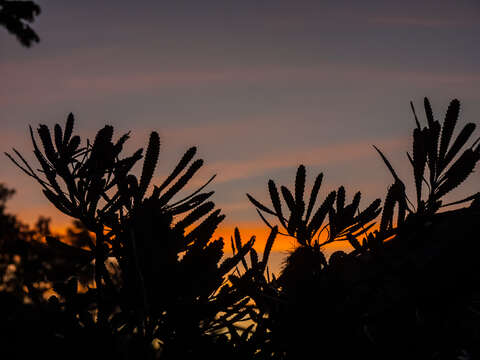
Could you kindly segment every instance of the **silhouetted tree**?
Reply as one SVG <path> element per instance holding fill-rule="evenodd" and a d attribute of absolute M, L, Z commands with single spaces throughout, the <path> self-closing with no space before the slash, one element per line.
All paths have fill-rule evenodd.
<path fill-rule="evenodd" d="M 40 8 L 34 1 L 18 1 L 0 0 L 0 25 L 6 28 L 11 34 L 15 35 L 18 41 L 24 46 L 29 47 L 34 43 L 40 41 L 40 39 L 34 30 L 30 26 L 28 23 L 33 23 L 35 16 L 40 15 Z"/>

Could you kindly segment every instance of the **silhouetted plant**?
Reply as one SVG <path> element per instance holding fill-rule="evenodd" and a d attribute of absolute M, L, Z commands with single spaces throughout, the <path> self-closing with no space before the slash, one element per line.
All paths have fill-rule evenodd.
<path fill-rule="evenodd" d="M 357 211 L 360 194 L 356 195 L 350 205 L 344 206 L 345 192 L 342 187 L 329 195 L 317 212 L 322 215 L 317 231 L 328 213 L 330 232 L 326 242 L 347 238 L 355 250 L 349 252 L 337 251 L 327 260 L 317 240 L 311 245 L 304 229 L 309 227 L 308 216 L 302 218 L 305 208 L 303 201 L 305 170 L 303 166 L 298 168 L 294 197 L 286 187 L 280 188 L 291 216 L 284 216 L 279 194 L 274 182 L 269 180 L 269 190 L 273 209 L 267 207 L 247 195 L 266 224 L 272 227 L 261 212 L 276 216 L 286 231 L 286 235 L 297 237 L 301 246 L 287 256 L 280 277 L 268 283 L 274 306 L 268 307 L 259 323 L 265 324 L 269 347 L 264 358 L 279 359 L 292 359 L 305 358 L 315 354 L 327 359 L 362 357 L 374 359 L 395 358 L 433 358 L 450 359 L 462 354 L 474 358 L 480 354 L 479 342 L 480 326 L 478 315 L 479 288 L 477 278 L 480 274 L 477 258 L 479 247 L 475 224 L 479 219 L 479 201 L 478 193 L 461 200 L 442 205 L 441 198 L 462 183 L 471 173 L 480 156 L 478 140 L 454 160 L 473 132 L 475 125 L 468 123 L 449 147 L 459 110 L 459 103 L 456 99 L 451 103 L 444 122 L 441 135 L 439 122 L 434 120 L 429 102 L 425 98 L 425 108 L 429 126 L 422 130 L 415 115 L 417 125 L 413 138 L 413 157 L 408 155 L 413 168 L 417 200 L 415 209 L 406 195 L 405 186 L 386 157 L 376 148 L 394 178 L 394 183 L 388 189 L 378 230 L 367 232 L 371 228 L 352 216 Z M 461 204 L 472 200 L 471 207 L 443 213 L 436 213 L 441 206 Z M 375 200 L 364 212 L 371 222 L 380 212 L 379 200 Z M 321 181 L 320 175 L 313 188 L 309 204 L 314 203 Z M 356 236 L 355 229 L 362 229 L 365 236 L 361 244 Z M 428 197 L 423 199 L 422 182 L 428 185 Z M 396 222 L 393 210 L 398 206 Z M 428 181 L 424 175 L 427 168 L 429 172 Z"/>
<path fill-rule="evenodd" d="M 345 188 L 341 185 L 338 190 L 330 192 L 321 205 L 313 212 L 323 178 L 323 172 L 317 176 L 313 185 L 307 208 L 304 199 L 306 172 L 304 165 L 300 165 L 297 170 L 295 182 L 295 197 L 286 186 L 281 186 L 282 195 L 290 215 L 286 218 L 283 213 L 280 197 L 276 186 L 273 180 L 269 180 L 268 185 L 273 210 L 254 199 L 251 195 L 247 194 L 248 199 L 257 207 L 257 212 L 263 221 L 272 229 L 272 226 L 261 212 L 276 216 L 286 232 L 279 234 L 295 237 L 300 245 L 310 246 L 315 237 L 317 243 L 324 228 L 329 232 L 327 238 L 321 245 L 336 241 L 348 240 L 352 241 L 369 230 L 374 224 L 369 224 L 380 212 L 380 199 L 375 200 L 364 210 L 360 212 L 359 207 L 361 192 L 356 192 L 351 204 L 345 205 Z M 328 214 L 328 225 L 321 227 Z"/>
<path fill-rule="evenodd" d="M 39 38 L 35 31 L 26 23 L 30 23 L 34 21 L 34 17 L 40 15 L 40 8 L 34 1 L 18 1 L 0 0 L 0 25 L 4 26 L 9 32 L 16 36 L 16 37 L 21 44 L 26 47 L 30 47 L 35 42 L 39 42 Z"/>
<path fill-rule="evenodd" d="M 126 337 L 128 343 L 138 343 L 135 350 L 147 352 L 154 338 L 160 342 L 164 358 L 183 356 L 194 350 L 199 352 L 217 339 L 211 336 L 219 327 L 230 327 L 242 319 L 243 315 L 229 319 L 218 315 L 238 312 L 240 299 L 229 294 L 234 290 L 225 284 L 227 273 L 250 251 L 253 241 L 247 244 L 235 255 L 222 261 L 224 244 L 222 239 L 211 241 L 212 234 L 224 217 L 208 199 L 214 192 L 201 192 L 212 179 L 189 195 L 175 201 L 173 197 L 179 193 L 202 166 L 203 160 L 193 160 L 197 149 L 193 147 L 188 150 L 168 177 L 147 196 L 159 155 L 160 139 L 156 132 L 151 133 L 139 181 L 131 172 L 133 166 L 142 156 L 142 149 L 137 150 L 133 155 L 121 158 L 122 147 L 130 134 L 126 134 L 113 142 L 113 126 L 106 126 L 98 132 L 93 143 L 81 144 L 80 136 L 73 136 L 74 118 L 70 113 L 63 131 L 60 125 L 55 124 L 53 140 L 48 126 L 40 125 L 37 131 L 43 148 L 41 152 L 30 127 L 35 156 L 42 167 L 37 173 L 19 152 L 13 149 L 18 159 L 6 154 L 16 165 L 40 184 L 46 197 L 62 212 L 80 221 L 87 230 L 95 234 L 95 240 L 87 239 L 88 250 L 72 246 L 50 237 L 46 239 L 52 251 L 75 253 L 77 265 L 86 266 L 93 261 L 95 265 L 94 287 L 83 293 L 78 292 L 75 277 L 55 286 L 63 301 L 54 300 L 72 321 L 79 319 L 74 327 L 103 329 L 112 335 Z M 65 328 L 65 337 L 74 334 Z"/>
<path fill-rule="evenodd" d="M 413 168 L 417 202 L 415 207 L 407 197 L 404 184 L 382 152 L 376 148 L 394 178 L 381 209 L 379 198 L 360 212 L 360 191 L 346 204 L 344 186 L 330 192 L 319 207 L 315 206 L 324 175 L 317 176 L 307 202 L 305 198 L 306 171 L 303 165 L 298 168 L 293 192 L 284 186 L 280 187 L 282 201 L 276 184 L 270 179 L 268 186 L 272 207 L 267 207 L 247 194 L 262 219 L 271 230 L 261 257 L 254 248 L 255 236 L 243 244 L 238 228 L 231 239 L 232 256 L 224 258 L 223 239 L 211 239 L 223 216 L 209 200 L 213 192 L 202 192 L 212 179 L 193 193 L 178 200 L 174 199 L 201 167 L 203 161 L 194 159 L 196 148 L 189 149 L 163 183 L 149 191 L 159 156 L 160 140 L 156 132 L 151 133 L 139 178 L 132 174 L 132 167 L 143 157 L 141 149 L 126 157 L 121 155 L 128 133 L 113 142 L 113 127 L 106 126 L 98 132 L 93 143 L 82 144 L 79 136 L 73 136 L 73 115 L 69 116 L 64 130 L 55 124 L 53 139 L 47 126 L 39 125 L 41 151 L 30 128 L 35 155 L 42 169 L 35 171 L 17 150 L 9 158 L 42 186 L 45 196 L 60 210 L 77 220 L 65 241 L 50 235 L 48 219 L 41 219 L 36 234 L 42 233 L 47 243 L 36 241 L 23 248 L 18 277 L 27 288 L 22 293 L 35 300 L 32 307 L 0 291 L 0 301 L 14 311 L 15 317 L 0 313 L 7 321 L 0 329 L 1 338 L 33 337 L 38 348 L 51 343 L 59 358 L 72 357 L 71 349 L 83 342 L 90 345 L 75 352 L 76 357 L 169 358 L 300 359 L 318 356 L 327 359 L 349 359 L 356 357 L 375 359 L 433 358 L 452 359 L 461 353 L 472 358 L 480 357 L 480 322 L 478 318 L 480 298 L 478 254 L 480 250 L 475 224 L 480 220 L 480 197 L 476 194 L 448 204 L 441 204 L 442 197 L 461 184 L 471 173 L 480 156 L 478 140 L 460 154 L 476 126 L 468 123 L 452 143 L 452 138 L 459 111 L 459 101 L 452 101 L 442 126 L 434 120 L 429 102 L 424 100 L 428 126 L 422 129 L 414 111 L 417 127 L 413 133 L 413 156 L 408 155 Z M 278 230 L 264 215 L 274 215 L 286 235 L 296 238 L 300 245 L 287 256 L 279 277 L 269 273 L 268 261 Z M 336 251 L 327 260 L 323 245 L 346 240 L 354 247 L 350 252 Z M 57 295 L 42 302 L 42 292 L 35 288 L 39 278 L 50 280 Z M 437 211 L 443 206 L 462 204 L 472 200 L 469 207 L 447 212 Z M 11 219 L 3 217 L 4 200 L 11 192 L 0 187 L 0 220 Z M 34 330 L 12 337 L 8 328 L 20 329 L 27 326 Z M 382 212 L 378 230 L 372 231 L 373 221 Z M 17 254 L 18 250 L 3 248 L 7 253 Z M 155 342 L 160 350 L 152 349 Z M 88 272 L 94 266 L 94 275 Z"/>
<path fill-rule="evenodd" d="M 407 155 L 413 169 L 417 204 L 415 210 L 407 205 L 409 201 L 405 194 L 405 187 L 388 160 L 378 148 L 376 148 L 393 176 L 395 181 L 395 190 L 391 190 L 387 196 L 392 201 L 401 201 L 400 210 L 405 216 L 405 210 L 418 215 L 434 213 L 443 206 L 455 205 L 470 201 L 478 197 L 479 193 L 475 194 L 464 199 L 447 204 L 442 204 L 442 197 L 460 185 L 472 172 L 480 157 L 480 145 L 478 145 L 479 138 L 452 163 L 472 135 L 476 127 L 475 123 L 467 123 L 452 143 L 453 135 L 460 111 L 460 103 L 457 99 L 451 100 L 442 125 L 434 117 L 429 100 L 425 97 L 424 104 L 428 127 L 421 127 L 412 102 L 411 106 L 417 127 L 413 130 L 413 153 Z M 423 183 L 428 187 L 428 196 L 424 199 Z M 391 222 L 392 216 L 388 210 L 385 222 Z M 403 221 L 403 216 L 399 215 L 399 222 Z"/>

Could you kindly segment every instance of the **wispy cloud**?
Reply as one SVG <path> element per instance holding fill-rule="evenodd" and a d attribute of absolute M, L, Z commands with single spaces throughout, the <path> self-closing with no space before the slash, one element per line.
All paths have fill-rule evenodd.
<path fill-rule="evenodd" d="M 267 153 L 257 157 L 235 162 L 221 161 L 210 163 L 209 167 L 220 172 L 216 183 L 228 182 L 260 175 L 284 168 L 294 167 L 301 163 L 308 165 L 322 165 L 362 159 L 375 156 L 371 146 L 373 141 L 364 140 L 352 143 L 339 143 L 330 145 L 300 149 L 293 151 L 289 149 L 281 153 L 277 152 Z M 404 145 L 404 140 L 399 138 L 382 140 L 382 147 L 389 150 L 397 148 Z"/>
<path fill-rule="evenodd" d="M 428 71 L 410 71 L 398 69 L 384 69 L 376 67 L 353 64 L 323 63 L 310 67 L 275 66 L 233 67 L 222 69 L 161 69 L 154 67 L 140 70 L 136 68 L 127 72 L 121 69 L 113 71 L 104 64 L 98 66 L 93 70 L 86 69 L 79 74 L 76 69 L 92 62 L 88 54 L 76 57 L 44 60 L 39 62 L 9 63 L 2 63 L 2 82 L 8 85 L 0 88 L 0 103 L 4 105 L 57 102 L 61 99 L 106 97 L 124 93 L 134 93 L 144 91 L 181 88 L 195 88 L 219 86 L 237 86 L 241 84 L 268 84 L 273 87 L 276 82 L 324 82 L 348 80 L 375 82 L 426 82 L 442 85 L 449 84 L 472 84 L 480 81 L 480 74 L 476 73 L 452 72 L 447 74 Z M 419 18 L 381 18 L 372 18 L 371 22 L 406 24 L 422 24 L 423 20 Z M 433 20 L 429 23 L 433 26 L 437 22 Z M 437 25 L 444 24 L 441 20 Z M 72 63 L 67 67 L 65 63 Z"/>

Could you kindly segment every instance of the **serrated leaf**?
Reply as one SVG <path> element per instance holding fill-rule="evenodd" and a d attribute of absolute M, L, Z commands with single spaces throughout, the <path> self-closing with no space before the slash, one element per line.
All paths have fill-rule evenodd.
<path fill-rule="evenodd" d="M 243 247 L 239 230 L 236 226 L 234 232 L 235 243 L 237 248 L 237 252 L 239 252 L 239 254 Z M 248 270 L 248 266 L 244 257 L 244 255 L 241 259 L 242 264 L 246 272 Z M 246 255 L 247 251 L 243 254 Z M 254 242 L 254 238 L 249 240 L 251 240 L 253 239 Z"/>
<path fill-rule="evenodd" d="M 285 229 L 287 229 L 287 225 L 283 216 L 280 199 L 279 196 L 277 188 L 273 180 L 269 180 L 268 184 L 269 192 L 274 209 L 279 220 Z"/>
<path fill-rule="evenodd" d="M 425 140 L 425 131 L 414 129 L 413 136 L 413 151 L 414 177 L 416 189 L 417 199 L 417 204 L 419 204 L 421 200 L 423 176 L 425 168 L 426 161 Z"/>
<path fill-rule="evenodd" d="M 196 147 L 190 147 L 185 153 L 177 165 L 171 173 L 167 178 L 158 188 L 160 192 L 168 186 L 180 173 L 182 171 L 187 167 L 188 163 L 192 160 L 196 153 L 197 149 Z"/>
<path fill-rule="evenodd" d="M 58 153 L 62 153 L 63 151 L 62 132 L 62 130 L 59 124 L 55 124 L 54 129 L 54 137 L 55 143 L 57 150 Z"/>
<path fill-rule="evenodd" d="M 288 207 L 291 212 L 295 211 L 296 205 L 295 200 L 292 194 L 289 190 L 289 189 L 284 186 L 281 186 L 281 191 L 284 199 Z"/>
<path fill-rule="evenodd" d="M 359 242 L 356 238 L 356 237 L 349 233 L 346 235 L 349 242 L 355 250 L 361 251 L 362 249 L 362 247 Z"/>
<path fill-rule="evenodd" d="M 184 213 L 193 209 L 201 204 L 209 198 L 214 194 L 214 191 L 212 191 L 207 193 L 203 193 L 193 197 L 187 201 L 182 204 L 174 206 L 175 207 L 168 207 L 167 211 L 173 215 L 176 215 Z"/>
<path fill-rule="evenodd" d="M 440 145 L 439 158 L 442 163 L 443 163 L 453 132 L 458 118 L 460 107 L 459 100 L 455 99 L 450 102 L 445 118 L 443 125 L 442 130 L 440 141 Z"/>
<path fill-rule="evenodd" d="M 192 247 L 196 249 L 203 249 L 206 245 L 212 236 L 219 224 L 225 217 L 224 215 L 220 215 L 220 209 L 213 212 L 196 227 L 189 233 L 185 236 L 184 240 L 184 244 L 185 248 L 190 243 L 194 242 Z"/>
<path fill-rule="evenodd" d="M 313 186 L 312 189 L 310 197 L 306 215 L 305 222 L 308 223 L 311 214 L 318 195 L 319 190 L 321 186 L 323 178 L 323 173 L 320 173 L 316 178 Z"/>
<path fill-rule="evenodd" d="M 250 250 L 255 242 L 255 238 L 253 236 L 247 243 L 239 248 L 237 246 L 237 253 L 233 256 L 225 260 L 219 267 L 219 271 L 221 274 L 225 274 L 232 270 L 239 262 L 243 262 L 242 263 L 246 270 L 248 269 L 247 262 L 246 264 L 245 257 Z"/>
<path fill-rule="evenodd" d="M 385 232 L 393 222 L 393 217 L 394 207 L 397 200 L 396 187 L 393 183 L 388 189 L 383 208 L 380 225 L 380 233 Z"/>
<path fill-rule="evenodd" d="M 137 197 L 138 203 L 142 199 L 151 181 L 158 160 L 160 145 L 160 140 L 159 136 L 157 132 L 152 132 L 150 136 L 148 145 L 144 160 L 144 161 L 139 187 L 139 191 Z"/>
<path fill-rule="evenodd" d="M 381 199 L 376 199 L 364 210 L 354 218 L 354 220 L 363 223 L 369 222 L 377 217 L 379 213 L 379 207 L 381 203 Z"/>
<path fill-rule="evenodd" d="M 332 191 L 326 198 L 320 207 L 318 208 L 307 227 L 307 233 L 310 239 L 314 236 L 321 226 L 323 222 L 331 207 L 332 207 L 336 197 L 336 191 Z"/>
<path fill-rule="evenodd" d="M 442 170 L 445 169 L 469 139 L 477 126 L 473 123 L 467 123 L 456 138 L 456 139 L 446 154 L 444 159 L 441 164 Z"/>
<path fill-rule="evenodd" d="M 304 193 L 306 177 L 306 170 L 304 165 L 300 165 L 297 170 L 295 182 L 295 202 L 298 204 L 302 202 L 303 202 Z"/>
<path fill-rule="evenodd" d="M 258 265 L 259 261 L 258 259 L 258 255 L 255 249 L 253 248 L 251 249 L 250 250 L 250 256 L 251 266 L 252 268 L 256 268 Z"/>
<path fill-rule="evenodd" d="M 180 179 L 174 184 L 159 198 L 159 202 L 160 206 L 164 205 L 187 184 L 203 164 L 203 160 L 200 159 L 193 162 L 184 175 L 180 177 Z"/>
<path fill-rule="evenodd" d="M 431 106 L 429 100 L 425 96 L 424 101 L 424 106 L 427 120 L 429 129 L 433 127 L 434 120 L 435 122 Z"/>
<path fill-rule="evenodd" d="M 267 239 L 264 250 L 262 258 L 262 266 L 264 270 L 266 267 L 270 253 L 274 243 L 276 237 L 278 233 L 278 228 L 276 225 L 271 231 L 268 238 Z"/>
<path fill-rule="evenodd" d="M 70 112 L 68 116 L 66 122 L 65 129 L 63 137 L 63 143 L 65 147 L 67 146 L 70 140 L 71 135 L 72 135 L 74 124 L 74 115 L 71 113 Z"/>
<path fill-rule="evenodd" d="M 46 158 L 53 164 L 56 160 L 57 159 L 57 155 L 53 146 L 52 140 L 51 136 L 50 131 L 46 125 L 40 125 L 37 131 L 39 135 L 43 145 Z"/>
<path fill-rule="evenodd" d="M 337 212 L 341 212 L 343 210 L 345 203 L 345 188 L 342 186 L 341 185 L 338 189 L 337 193 L 336 202 Z"/>
<path fill-rule="evenodd" d="M 475 153 L 472 149 L 467 149 L 448 170 L 445 174 L 441 181 L 441 183 L 435 193 L 435 199 L 437 200 L 458 186 L 472 173 L 475 166 L 479 159 L 479 155 Z"/>
<path fill-rule="evenodd" d="M 216 206 L 213 202 L 208 202 L 199 206 L 186 216 L 174 226 L 174 230 L 181 229 L 182 231 L 208 213 Z"/>

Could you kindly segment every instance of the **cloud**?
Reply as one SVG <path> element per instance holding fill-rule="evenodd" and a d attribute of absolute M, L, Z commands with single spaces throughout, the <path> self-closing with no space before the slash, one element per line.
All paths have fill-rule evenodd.
<path fill-rule="evenodd" d="M 291 84 L 299 82 L 337 83 L 342 81 L 373 82 L 422 82 L 439 85 L 452 84 L 476 84 L 480 79 L 479 73 L 458 72 L 442 73 L 431 71 L 411 71 L 399 69 L 384 69 L 377 67 L 354 64 L 343 64 L 324 62 L 314 66 L 302 67 L 262 65 L 247 67 L 239 67 L 191 69 L 176 68 L 159 70 L 158 66 L 149 65 L 140 69 L 133 65 L 110 69 L 107 63 L 89 67 L 99 57 L 88 53 L 20 63 L 2 63 L 2 80 L 5 85 L 0 90 L 1 105 L 50 103 L 72 98 L 84 98 L 88 99 L 103 98 L 115 95 L 165 89 L 208 88 L 219 86 L 238 86 L 242 84 L 266 84 L 270 86 L 287 81 Z M 381 17 L 370 20 L 379 23 L 424 24 L 422 18 Z M 436 24 L 433 20 L 429 24 Z M 444 24 L 441 20 L 438 24 Z"/>
<path fill-rule="evenodd" d="M 257 176 L 284 168 L 295 167 L 302 163 L 306 165 L 322 165 L 362 159 L 375 156 L 371 146 L 372 140 L 365 140 L 363 141 L 348 143 L 339 143 L 328 145 L 294 150 L 290 149 L 286 150 L 282 153 L 276 152 L 266 153 L 258 157 L 246 159 L 242 161 L 229 162 L 228 160 L 209 163 L 209 168 L 218 171 L 219 174 L 215 183 L 222 183 Z M 404 145 L 404 139 L 396 138 L 386 140 L 382 140 L 382 148 L 388 150 L 394 149 Z"/>

